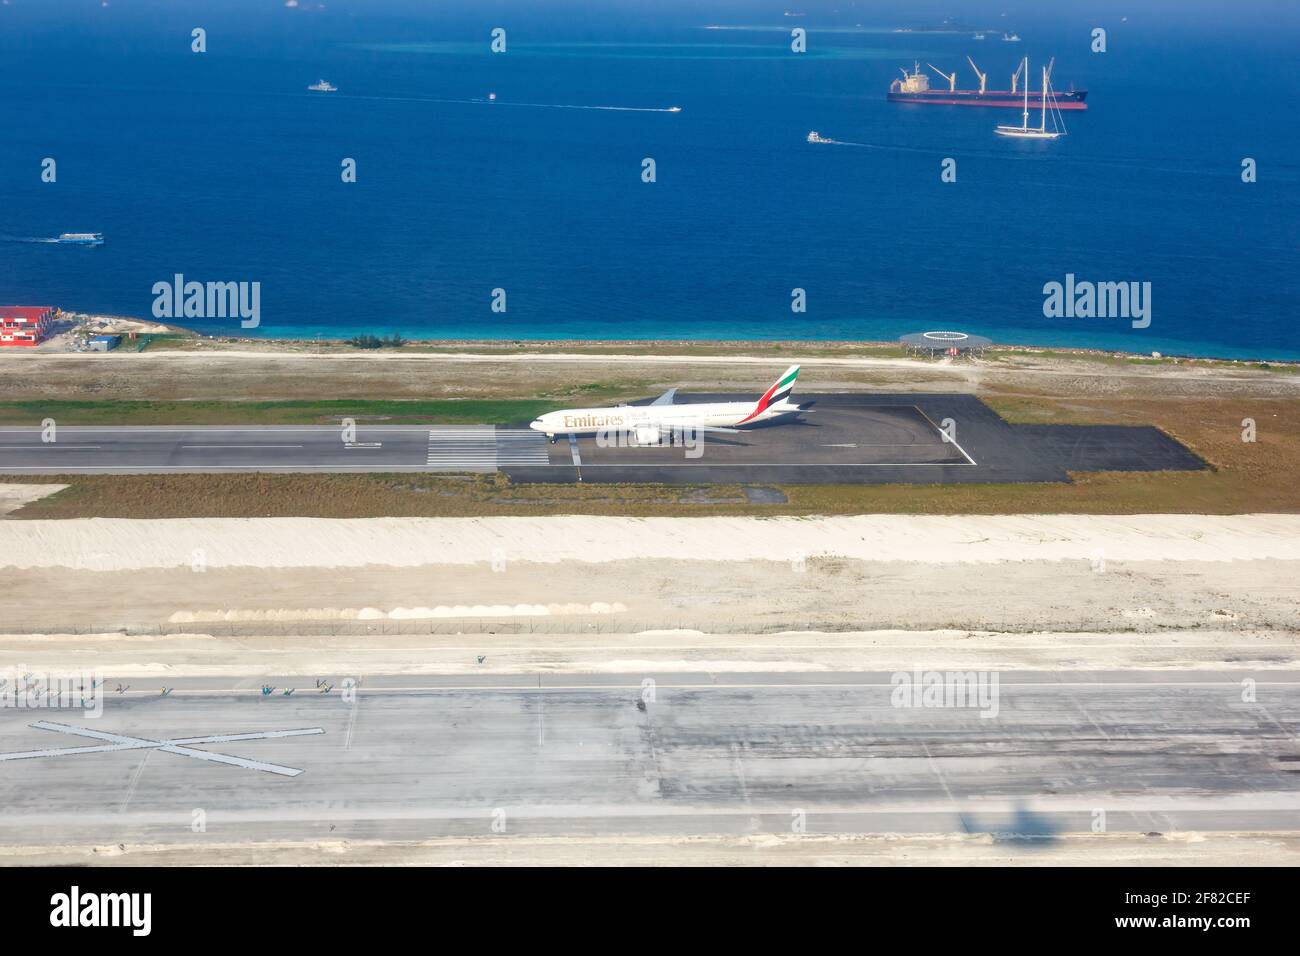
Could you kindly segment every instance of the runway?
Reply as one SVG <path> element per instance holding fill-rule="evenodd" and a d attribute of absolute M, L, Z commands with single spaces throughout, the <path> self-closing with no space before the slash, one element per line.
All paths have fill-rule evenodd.
<path fill-rule="evenodd" d="M 1056 834 L 1104 832 L 1251 830 L 1293 831 L 1300 827 L 1300 672 L 1270 672 L 1257 678 L 1254 702 L 1244 702 L 1241 672 L 1002 672 L 994 694 L 976 705 L 900 705 L 889 673 L 569 674 L 363 677 L 354 699 L 345 698 L 342 678 L 139 679 L 121 692 L 110 686 L 98 719 L 77 709 L 0 709 L 0 843 L 11 845 L 126 844 L 276 840 L 401 839 L 504 834 L 545 836 L 635 834 L 674 838 L 701 834 L 836 833 L 1016 833 L 1050 841 Z"/>
<path fill-rule="evenodd" d="M 1156 428 L 1107 426 L 1017 426 L 1007 423 L 976 398 L 966 395 L 813 394 L 799 397 L 809 409 L 787 419 L 731 433 L 708 432 L 695 441 L 639 446 L 587 436 L 558 436 L 556 443 L 522 425 L 387 425 L 361 422 L 351 434 L 336 426 L 208 426 L 58 427 L 55 441 L 46 441 L 40 428 L 0 428 L 0 475 L 77 474 L 435 472 L 504 473 L 517 482 L 810 483 L 911 483 L 1069 481 L 1069 471 L 1199 469 L 1206 463 Z M 747 398 L 735 395 L 681 395 L 683 402 L 731 401 Z"/>
<path fill-rule="evenodd" d="M 43 442 L 40 428 L 0 428 L 0 474 L 129 474 L 267 472 L 271 473 L 432 472 L 490 473 L 515 465 L 547 465 L 546 439 L 535 431 L 487 426 L 391 426 L 359 424 L 349 441 L 340 426 L 210 426 L 58 427 L 56 442 Z"/>

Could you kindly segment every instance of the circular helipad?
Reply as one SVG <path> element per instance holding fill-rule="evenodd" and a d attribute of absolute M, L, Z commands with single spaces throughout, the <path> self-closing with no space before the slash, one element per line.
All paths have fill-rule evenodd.
<path fill-rule="evenodd" d="M 922 333 L 923 338 L 928 340 L 950 342 L 960 342 L 968 339 L 969 335 L 965 333 L 952 331 L 931 331 Z"/>

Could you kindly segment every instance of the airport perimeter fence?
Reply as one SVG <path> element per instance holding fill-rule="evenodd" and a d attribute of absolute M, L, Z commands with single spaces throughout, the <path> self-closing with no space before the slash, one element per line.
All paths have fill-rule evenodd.
<path fill-rule="evenodd" d="M 527 620 L 421 620 L 325 621 L 301 620 L 289 621 L 194 622 L 182 623 L 61 625 L 56 623 L 24 624 L 0 622 L 0 634 L 20 635 L 59 634 L 73 635 L 118 634 L 125 636 L 156 636 L 195 634 L 217 637 L 340 636 L 428 635 L 433 636 L 481 635 L 578 634 L 630 635 L 645 632 L 686 631 L 720 634 L 763 634 L 804 631 L 841 632 L 887 628 L 895 625 L 882 622 L 806 622 L 798 624 L 731 620 L 702 622 L 675 622 L 633 623 L 620 620 L 531 619 Z"/>

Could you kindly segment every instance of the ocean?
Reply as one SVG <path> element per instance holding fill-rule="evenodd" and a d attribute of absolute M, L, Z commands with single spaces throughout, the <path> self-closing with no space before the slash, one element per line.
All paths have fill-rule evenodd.
<path fill-rule="evenodd" d="M 12 0 L 0 8 L 0 301 L 149 318 L 156 284 L 174 279 L 260 283 L 260 325 L 246 331 L 232 318 L 177 319 L 207 334 L 305 338 L 398 333 L 407 338 L 891 340 L 907 332 L 951 328 L 1010 343 L 1247 358 L 1300 359 L 1297 313 L 1300 266 L 1300 15 L 1286 3 L 1098 3 L 1079 13 L 1055 4 L 667 3 L 434 4 L 383 0 L 313 3 Z M 1064 114 L 1069 136 L 1048 143 L 1001 140 L 993 125 L 1020 121 L 1015 111 L 892 104 L 884 95 L 901 68 L 932 63 L 974 86 L 968 54 L 1000 89 L 1023 55 L 1035 72 L 1053 56 L 1055 87 L 1088 89 L 1088 111 Z M 1150 322 L 1044 315 L 1045 283 L 1074 281 L 1150 283 Z M 103 231 L 105 245 L 86 249 L 37 241 L 71 231 Z M 489 50 L 492 28 L 506 29 L 506 52 Z M 1093 27 L 1106 28 L 1106 53 L 1091 52 Z M 790 51 L 794 28 L 807 30 L 807 53 Z M 56 160 L 56 182 L 41 182 L 43 158 Z M 357 182 L 341 181 L 343 159 L 355 159 Z M 206 52 L 191 52 L 193 29 L 205 30 Z M 1257 163 L 1257 182 L 1241 181 L 1245 158 Z M 791 311 L 793 289 L 803 289 L 807 311 Z M 642 182 L 644 159 L 654 159 L 656 182 Z M 927 32 L 954 16 L 961 32 Z M 956 182 L 940 178 L 947 158 L 955 160 Z M 504 290 L 505 312 L 492 310 L 495 289 Z M 321 77 L 339 92 L 307 91 Z M 839 143 L 808 144 L 811 129 Z"/>

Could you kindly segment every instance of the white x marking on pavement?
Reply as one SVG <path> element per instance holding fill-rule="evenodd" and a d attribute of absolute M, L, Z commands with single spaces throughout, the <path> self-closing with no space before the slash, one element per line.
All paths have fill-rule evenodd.
<path fill-rule="evenodd" d="M 302 774 L 302 770 L 225 754 L 193 749 L 190 745 L 266 739 L 296 736 L 323 734 L 323 728 L 314 728 L 156 740 L 98 731 L 47 721 L 38 721 L 30 725 L 34 728 L 106 741 L 102 745 L 0 753 L 0 761 L 66 755 L 145 749 L 155 749 L 174 754 L 292 777 Z"/>

